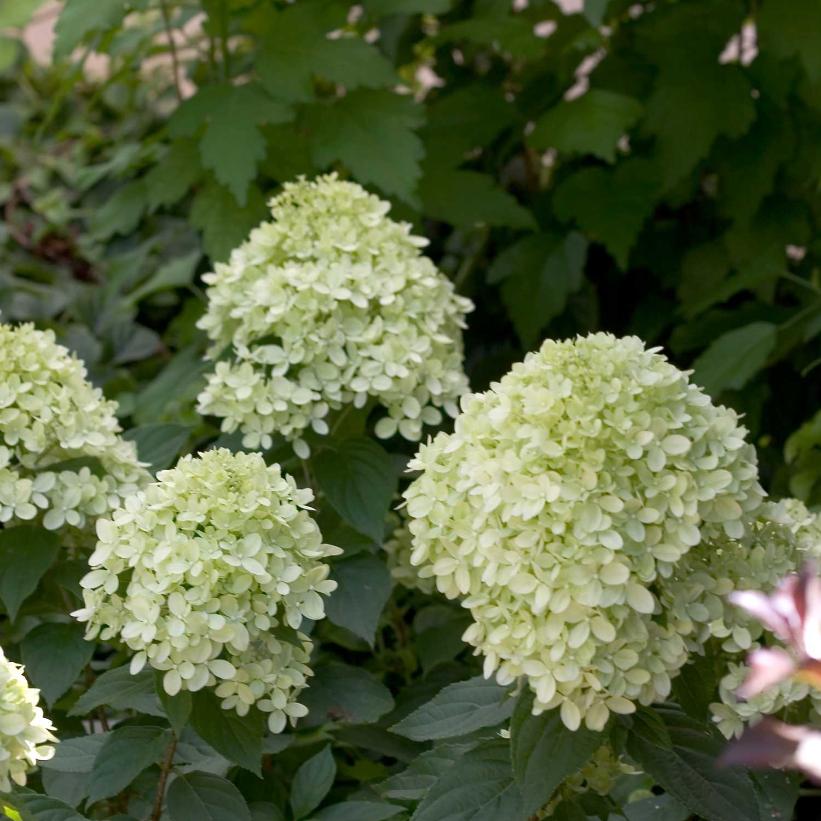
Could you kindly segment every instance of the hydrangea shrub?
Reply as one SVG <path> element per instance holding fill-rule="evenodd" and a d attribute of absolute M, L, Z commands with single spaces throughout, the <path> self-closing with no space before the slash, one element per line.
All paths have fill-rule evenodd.
<path fill-rule="evenodd" d="M 421 448 L 409 467 L 422 473 L 405 492 L 413 542 L 411 562 L 449 598 L 460 597 L 475 621 L 463 637 L 485 657 L 485 673 L 505 684 L 525 675 L 535 695 L 535 711 L 560 707 L 566 726 L 602 730 L 610 713 L 631 713 L 637 703 L 649 704 L 669 696 L 672 677 L 687 660 L 686 626 L 669 620 L 658 599 L 666 580 L 674 578 L 681 560 L 701 541 L 743 538 L 748 517 L 762 502 L 755 453 L 734 410 L 717 405 L 656 349 L 646 349 L 640 340 L 601 333 L 562 342 L 548 340 L 485 393 L 465 397 L 453 434 L 441 433 Z"/>
<path fill-rule="evenodd" d="M 295 719 L 307 711 L 296 700 L 309 679 L 311 640 L 299 630 L 305 617 L 316 621 L 324 616 L 323 598 L 336 589 L 324 559 L 341 551 L 322 542 L 320 530 L 306 509 L 314 497 L 310 489 L 302 489 L 276 465 L 267 466 L 258 454 L 235 454 L 219 448 L 195 457 L 184 457 L 174 469 L 159 472 L 157 481 L 128 499 L 124 508 L 97 522 L 98 545 L 89 560 L 91 570 L 83 579 L 85 606 L 73 615 L 88 624 L 87 639 L 121 639 L 133 653 L 130 671 L 138 673 L 146 663 L 163 673 L 163 688 L 170 695 L 212 686 L 225 707 L 245 716 L 253 705 L 266 713 L 271 732 L 281 732 L 288 718 Z"/>
<path fill-rule="evenodd" d="M 424 425 L 436 425 L 456 412 L 456 400 L 466 391 L 461 332 L 471 301 L 456 294 L 452 284 L 421 251 L 428 241 L 411 233 L 410 225 L 388 218 L 389 204 L 355 184 L 332 175 L 290 183 L 269 202 L 273 220 L 259 225 L 215 272 L 206 274 L 208 309 L 198 324 L 212 340 L 210 355 L 217 362 L 199 399 L 199 412 L 221 417 L 223 431 L 241 430 L 246 448 L 270 448 L 274 433 L 291 439 L 300 455 L 308 455 L 305 432 L 327 435 L 329 412 L 352 404 L 360 408 L 371 400 L 388 412 L 377 421 L 376 434 L 384 439 L 398 432 L 408 440 L 420 440 Z"/>
<path fill-rule="evenodd" d="M 138 460 L 135 444 L 122 438 L 115 405 L 88 381 L 83 362 L 56 342 L 53 331 L 42 331 L 27 323 L 14 327 L 0 323 L 0 523 L 40 521 L 50 531 L 65 524 L 78 529 L 116 508 L 150 478 Z"/>

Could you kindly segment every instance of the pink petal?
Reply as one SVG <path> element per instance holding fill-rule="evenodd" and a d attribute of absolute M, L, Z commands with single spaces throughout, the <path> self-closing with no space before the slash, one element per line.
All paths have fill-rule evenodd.
<path fill-rule="evenodd" d="M 814 732 L 803 726 L 789 725 L 771 718 L 764 718 L 757 724 L 746 729 L 741 737 L 728 745 L 719 759 L 719 763 L 726 766 L 739 765 L 757 768 L 771 767 L 780 768 L 795 766 L 795 755 L 802 740 Z"/>
<path fill-rule="evenodd" d="M 783 640 L 789 640 L 792 634 L 790 622 L 775 606 L 772 599 L 759 591 L 735 591 L 729 595 L 729 599 L 732 603 L 748 612 Z"/>
<path fill-rule="evenodd" d="M 793 657 L 782 648 L 759 648 L 750 653 L 747 659 L 749 670 L 747 677 L 737 691 L 738 698 L 749 699 L 792 675 L 795 669 L 795 663 Z"/>

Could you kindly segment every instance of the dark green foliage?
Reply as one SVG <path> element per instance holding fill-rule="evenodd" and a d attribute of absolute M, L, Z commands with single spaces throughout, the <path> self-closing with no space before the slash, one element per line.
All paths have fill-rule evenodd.
<path fill-rule="evenodd" d="M 195 324 L 205 307 L 202 277 L 267 216 L 267 199 L 291 178 L 334 170 L 393 201 L 394 213 L 432 241 L 426 252 L 476 304 L 466 335 L 466 362 L 473 390 L 483 390 L 542 340 L 602 329 L 659 344 L 711 394 L 745 414 L 768 491 L 821 504 L 821 291 L 819 221 L 821 214 L 821 7 L 816 0 L 585 0 L 579 13 L 564 14 L 552 0 L 532 0 L 516 12 L 508 0 L 271 0 L 160 0 L 65 0 L 58 12 L 54 62 L 36 66 L 18 40 L 37 0 L 0 1 L 0 309 L 3 321 L 35 321 L 83 358 L 92 380 L 119 404 L 122 425 L 154 472 L 212 444 L 240 449 L 240 441 L 194 411 L 204 381 L 206 340 Z M 162 815 L 172 821 L 409 821 L 530 821 L 552 805 L 559 820 L 664 821 L 789 818 L 798 795 L 795 779 L 714 768 L 722 743 L 709 726 L 709 709 L 724 671 L 719 657 L 695 658 L 674 683 L 670 704 L 611 721 L 604 733 L 568 732 L 553 712 L 530 716 L 528 695 L 486 680 L 461 639 L 470 617 L 457 603 L 394 586 L 381 548 L 413 445 L 374 442 L 366 409 L 331 418 L 331 436 L 311 439 L 312 457 L 302 465 L 280 441 L 265 456 L 317 491 L 316 509 L 325 539 L 344 548 L 330 570 L 338 585 L 322 622 L 301 625 L 317 643 L 311 687 L 300 697 L 310 714 L 280 736 L 268 734 L 262 714 L 226 712 L 210 692 L 168 697 L 149 668 L 132 677 L 122 645 L 85 641 L 67 615 L 81 604 L 79 581 L 94 537 L 76 545 L 38 527 L 0 527 L 0 643 L 10 658 L 24 662 L 63 738 L 55 758 L 7 801 L 28 821 L 151 818 L 162 768 L 172 767 Z M 606 797 L 565 788 L 584 781 L 583 766 L 605 741 L 649 775 L 626 778 Z M 100 76 L 87 65 L 98 54 L 109 62 Z M 750 25 L 757 28 L 757 54 L 750 50 Z"/>

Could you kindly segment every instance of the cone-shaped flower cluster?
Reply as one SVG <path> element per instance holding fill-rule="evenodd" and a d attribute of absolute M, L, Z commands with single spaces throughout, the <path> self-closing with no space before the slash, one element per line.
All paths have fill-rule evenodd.
<path fill-rule="evenodd" d="M 470 301 L 455 294 L 452 284 L 420 250 L 427 241 L 410 234 L 410 225 L 388 219 L 389 205 L 355 184 L 329 176 L 289 184 L 270 202 L 274 220 L 255 228 L 246 242 L 233 251 L 228 262 L 203 278 L 208 284 L 208 311 L 199 323 L 213 341 L 209 356 L 218 360 L 198 403 L 200 412 L 222 417 L 222 431 L 241 430 L 246 448 L 270 448 L 274 432 L 292 440 L 298 455 L 307 456 L 310 449 L 301 437 L 308 428 L 321 435 L 328 432 L 327 413 L 350 403 L 360 408 L 373 399 L 388 412 L 377 424 L 377 435 L 387 438 L 397 432 L 409 440 L 420 440 L 423 424 L 439 424 L 443 410 L 455 416 L 457 399 L 468 389 L 464 373 L 461 331 Z"/>
<path fill-rule="evenodd" d="M 116 404 L 104 398 L 101 391 L 91 385 L 81 362 L 64 347 L 56 343 L 53 332 L 36 330 L 30 323 L 16 327 L 0 323 L 0 522 L 39 520 L 47 529 L 56 529 L 65 524 L 80 528 L 90 519 L 105 515 L 122 504 L 122 500 L 151 478 L 138 461 L 134 444 L 123 439 L 115 412 Z"/>
<path fill-rule="evenodd" d="M 135 652 L 130 669 L 136 673 L 146 664 L 164 672 L 163 685 L 168 694 L 213 686 L 224 707 L 245 715 L 253 704 L 268 714 L 271 731 L 280 732 L 287 721 L 307 712 L 296 700 L 308 677 L 311 641 L 298 630 L 304 617 L 315 620 L 324 617 L 324 596 L 336 589 L 324 559 L 342 551 L 323 542 L 318 526 L 305 509 L 313 498 L 312 490 L 301 489 L 276 465 L 266 466 L 259 454 L 237 454 L 221 449 L 182 459 L 174 469 L 160 472 L 157 481 L 126 501 L 124 508 L 97 523 L 99 542 L 89 561 L 91 570 L 82 581 L 86 606 L 73 615 L 88 624 L 87 638 L 120 639 Z"/>
<path fill-rule="evenodd" d="M 524 674 L 535 693 L 535 711 L 559 707 L 566 726 L 602 729 L 611 712 L 625 713 L 670 694 L 671 679 L 687 659 L 686 632 L 668 619 L 661 606 L 666 582 L 675 578 L 677 565 L 698 543 L 745 537 L 745 521 L 762 503 L 755 454 L 734 411 L 716 405 L 656 350 L 646 350 L 639 339 L 596 334 L 566 342 L 548 341 L 485 393 L 464 397 L 453 435 L 441 434 L 421 448 L 411 467 L 422 472 L 405 493 L 414 547 L 411 562 L 448 597 L 461 597 L 475 620 L 464 636 L 485 658 L 485 672 L 505 684 Z"/>
<path fill-rule="evenodd" d="M 22 786 L 26 784 L 28 771 L 37 765 L 38 761 L 50 759 L 54 754 L 54 747 L 47 742 L 56 742 L 51 722 L 44 715 L 39 705 L 39 691 L 30 687 L 25 677 L 23 667 L 8 660 L 0 648 L 0 791 L 7 792 L 11 789 L 11 782 Z"/>

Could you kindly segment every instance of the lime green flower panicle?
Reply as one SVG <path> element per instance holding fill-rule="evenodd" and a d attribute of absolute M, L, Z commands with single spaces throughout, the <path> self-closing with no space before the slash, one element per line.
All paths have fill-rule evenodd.
<path fill-rule="evenodd" d="M 99 542 L 89 561 L 91 570 L 83 579 L 85 606 L 73 615 L 87 624 L 87 639 L 121 639 L 134 653 L 130 667 L 134 674 L 146 664 L 164 673 L 163 685 L 167 694 L 213 687 L 224 707 L 244 716 L 254 704 L 266 714 L 272 732 L 281 732 L 287 721 L 307 713 L 297 699 L 312 672 L 308 665 L 312 643 L 299 629 L 304 618 L 316 620 L 324 618 L 324 598 L 336 588 L 324 559 L 342 551 L 323 542 L 319 528 L 306 509 L 314 497 L 310 489 L 299 489 L 292 477 L 282 474 L 278 465 L 267 466 L 259 454 L 234 454 L 222 448 L 183 458 L 174 469 L 160 472 L 157 481 L 127 500 L 125 507 L 97 523 Z"/>
<path fill-rule="evenodd" d="M 603 728 L 611 712 L 625 713 L 669 695 L 672 678 L 688 658 L 685 639 L 660 611 L 659 588 L 691 549 L 705 539 L 742 538 L 747 517 L 762 504 L 755 454 L 734 411 L 717 405 L 655 349 L 646 349 L 640 340 L 601 333 L 566 341 L 548 341 L 484 393 L 464 397 L 453 435 L 440 434 L 421 448 L 410 467 L 421 472 L 405 493 L 413 543 L 412 564 L 435 579 L 440 593 L 460 598 L 475 620 L 463 637 L 485 658 L 485 672 L 504 684 L 525 675 L 535 695 L 535 712 L 558 707 L 567 727 Z"/>
<path fill-rule="evenodd" d="M 51 721 L 45 717 L 39 705 L 39 691 L 30 687 L 24 675 L 23 667 L 8 660 L 0 648 L 0 791 L 8 792 L 14 783 L 21 786 L 26 784 L 28 772 L 39 762 L 53 757 L 55 750 L 52 742 L 56 742 Z"/>
<path fill-rule="evenodd" d="M 91 385 L 81 362 L 63 346 L 57 344 L 52 331 L 39 331 L 29 323 L 15 327 L 0 323 L 0 523 L 38 521 L 51 530 L 65 525 L 82 528 L 121 505 L 123 500 L 151 478 L 138 460 L 135 445 L 120 436 L 121 429 L 115 414 L 116 404 L 104 398 L 101 391 Z M 102 468 L 102 475 L 96 475 L 89 466 L 76 460 L 92 460 Z"/>
<path fill-rule="evenodd" d="M 462 330 L 471 302 L 455 294 L 452 284 L 420 250 L 428 241 L 410 234 L 410 225 L 388 219 L 389 205 L 358 185 L 329 176 L 289 183 L 271 202 L 273 221 L 258 226 L 228 260 L 203 278 L 208 284 L 208 310 L 198 324 L 213 340 L 209 356 L 218 360 L 199 399 L 199 412 L 221 417 L 223 432 L 242 431 L 245 448 L 270 448 L 274 432 L 292 440 L 299 456 L 310 452 L 302 436 L 309 429 L 320 435 L 328 433 L 327 414 L 346 405 L 361 407 L 373 399 L 388 412 L 377 424 L 377 435 L 386 438 L 397 433 L 410 440 L 420 440 L 424 424 L 439 424 L 443 411 L 455 416 L 457 399 L 468 389 L 463 367 Z"/>

